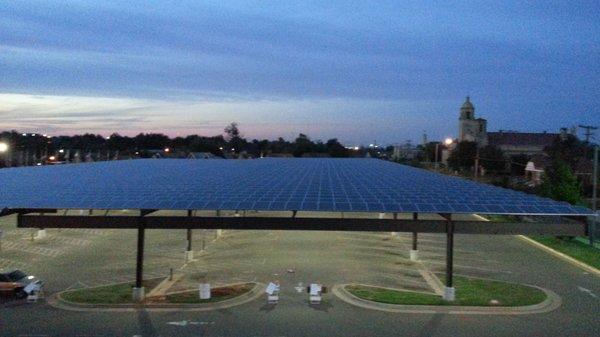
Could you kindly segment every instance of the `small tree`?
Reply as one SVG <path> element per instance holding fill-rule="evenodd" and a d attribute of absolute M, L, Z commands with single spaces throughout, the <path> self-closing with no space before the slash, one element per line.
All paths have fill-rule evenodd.
<path fill-rule="evenodd" d="M 573 174 L 569 166 L 563 160 L 556 160 L 547 168 L 540 187 L 539 194 L 559 201 L 565 201 L 572 204 L 578 204 L 582 203 L 581 185 Z"/>
<path fill-rule="evenodd" d="M 463 141 L 458 143 L 455 149 L 451 153 L 448 159 L 448 164 L 452 169 L 457 170 L 465 169 L 466 170 L 470 169 L 474 166 L 475 158 L 477 154 L 477 143 L 475 142 Z"/>
<path fill-rule="evenodd" d="M 233 122 L 225 128 L 224 131 L 226 135 L 226 139 L 230 148 L 234 150 L 231 150 L 236 153 L 241 152 L 247 141 L 243 138 L 239 130 L 237 123 Z"/>
<path fill-rule="evenodd" d="M 300 133 L 293 144 L 293 153 L 294 157 L 302 157 L 303 153 L 315 152 L 315 143 L 310 140 L 310 139 L 307 135 Z"/>
<path fill-rule="evenodd" d="M 511 156 L 511 167 L 510 165 L 511 171 L 511 175 L 525 176 L 525 168 L 527 164 L 531 158 L 530 156 L 523 154 L 519 154 L 517 155 Z"/>
<path fill-rule="evenodd" d="M 481 165 L 488 171 L 497 173 L 502 172 L 506 170 L 506 159 L 502 150 L 492 145 L 488 145 L 480 149 L 480 161 Z"/>
<path fill-rule="evenodd" d="M 326 145 L 327 151 L 330 155 L 332 157 L 348 157 L 349 153 L 347 149 L 335 138 L 328 140 L 325 145 Z"/>

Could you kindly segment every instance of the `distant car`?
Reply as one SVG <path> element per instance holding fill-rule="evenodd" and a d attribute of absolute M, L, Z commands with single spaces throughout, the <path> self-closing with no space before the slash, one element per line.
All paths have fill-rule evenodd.
<path fill-rule="evenodd" d="M 19 270 L 15 270 L 7 273 L 0 273 L 0 292 L 5 293 L 11 292 L 18 298 L 23 298 L 28 295 L 24 288 L 33 283 L 41 283 L 35 276 L 29 275 Z"/>

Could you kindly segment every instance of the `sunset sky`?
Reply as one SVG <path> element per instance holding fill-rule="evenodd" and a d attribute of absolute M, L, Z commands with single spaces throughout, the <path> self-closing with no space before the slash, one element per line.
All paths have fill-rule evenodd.
<path fill-rule="evenodd" d="M 224 126 L 236 120 L 247 138 L 292 138 L 302 131 L 314 139 L 338 138 L 347 145 L 377 143 L 385 144 L 420 140 L 424 130 L 432 140 L 457 135 L 458 111 L 466 95 L 470 95 L 478 117 L 487 118 L 489 130 L 552 131 L 579 124 L 600 124 L 600 1 L 480 1 L 474 2 L 432 1 L 303 1 L 292 4 L 288 1 L 72 1 L 68 4 L 48 1 L 3 1 L 0 5 L 0 129 L 53 134 L 70 134 L 87 132 L 133 134 L 141 132 L 161 132 L 172 136 L 191 134 L 213 135 L 222 133 Z"/>

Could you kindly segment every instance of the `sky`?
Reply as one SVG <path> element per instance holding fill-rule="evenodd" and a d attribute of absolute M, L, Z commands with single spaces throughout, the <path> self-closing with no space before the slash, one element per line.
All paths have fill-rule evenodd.
<path fill-rule="evenodd" d="M 191 134 L 220 135 L 227 124 L 236 121 L 246 138 L 292 139 L 302 132 L 314 139 L 338 138 L 346 145 L 420 142 L 424 131 L 430 140 L 457 137 L 459 107 L 469 94 L 479 116 L 488 120 L 488 130 L 551 131 L 580 124 L 600 125 L 600 2 L 596 1 L 276 1 L 142 1 L 0 1 L 0 129 L 52 134 L 95 133 L 133 135 L 142 132 L 159 132 L 174 136 Z"/>

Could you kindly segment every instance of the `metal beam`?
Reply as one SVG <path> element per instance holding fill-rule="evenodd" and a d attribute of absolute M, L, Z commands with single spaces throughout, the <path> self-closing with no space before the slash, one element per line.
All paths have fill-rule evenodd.
<path fill-rule="evenodd" d="M 401 232 L 442 233 L 446 232 L 446 220 L 404 220 L 382 219 L 301 218 L 279 217 L 225 217 L 145 216 L 144 221 L 146 229 L 222 229 L 245 230 L 296 230 Z M 454 233 L 461 234 L 492 234 L 511 235 L 522 234 L 529 235 L 538 234 L 584 236 L 586 224 L 582 223 L 555 223 L 531 222 L 511 223 L 480 221 L 454 221 Z M 140 217 L 130 216 L 86 216 L 70 215 L 64 216 L 42 215 L 27 215 L 19 214 L 17 224 L 21 228 L 123 228 L 138 229 Z"/>
<path fill-rule="evenodd" d="M 38 213 L 49 213 L 53 214 L 58 212 L 57 209 L 11 209 L 5 208 L 1 210 L 0 211 L 0 217 L 15 214 L 19 214 Z"/>

